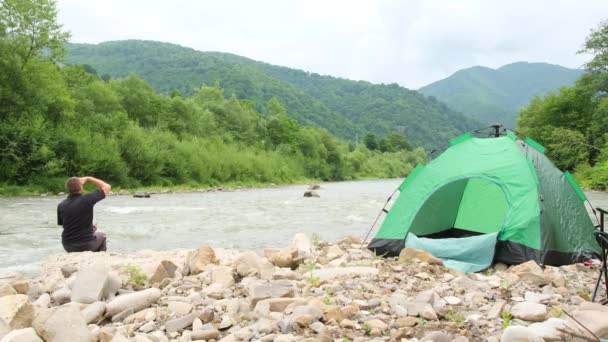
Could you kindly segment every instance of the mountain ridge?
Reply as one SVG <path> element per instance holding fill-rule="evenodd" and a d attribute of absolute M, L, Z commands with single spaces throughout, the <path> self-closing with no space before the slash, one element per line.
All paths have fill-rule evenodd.
<path fill-rule="evenodd" d="M 520 109 L 525 106 L 536 96 L 543 96 L 564 86 L 572 85 L 582 74 L 583 70 L 567 68 L 559 65 L 541 62 L 514 62 L 502 66 L 495 69 L 483 66 L 475 66 L 459 70 L 447 77 L 420 88 L 417 90 L 428 96 L 432 96 L 445 103 L 454 110 L 462 113 L 485 124 L 501 123 L 511 128 L 515 128 L 517 116 Z"/>
<path fill-rule="evenodd" d="M 367 132 L 383 135 L 396 131 L 404 134 L 415 144 L 429 149 L 446 146 L 449 139 L 466 131 L 479 127 L 479 123 L 449 108 L 444 104 L 415 91 L 393 84 L 375 84 L 365 81 L 357 81 L 274 65 L 225 52 L 204 52 L 175 44 L 150 41 L 128 40 L 107 42 L 96 44 L 69 44 L 67 63 L 91 65 L 100 75 L 108 74 L 112 77 L 123 77 L 133 73 L 148 81 L 156 90 L 169 94 L 174 91 L 189 94 L 202 84 L 214 84 L 218 82 L 226 91 L 226 95 L 249 100 L 260 112 L 266 112 L 266 103 L 274 96 L 282 102 L 290 115 L 303 124 L 323 127 L 340 137 L 351 141 L 361 137 Z"/>

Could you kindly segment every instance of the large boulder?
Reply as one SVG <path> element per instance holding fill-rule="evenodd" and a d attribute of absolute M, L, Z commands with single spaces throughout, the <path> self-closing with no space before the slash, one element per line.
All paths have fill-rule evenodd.
<path fill-rule="evenodd" d="M 38 335 L 43 338 L 45 342 L 63 342 L 67 341 L 74 342 L 91 342 L 94 340 L 92 335 L 88 330 L 86 322 L 82 316 L 77 306 L 73 305 L 63 305 L 65 306 L 56 307 L 40 312 L 33 321 L 33 327 Z"/>
<path fill-rule="evenodd" d="M 273 265 L 264 258 L 261 257 L 253 252 L 246 252 L 238 257 L 233 264 L 236 269 L 238 275 L 242 277 L 249 277 L 257 275 L 263 279 L 271 279 L 274 271 Z"/>
<path fill-rule="evenodd" d="M 134 312 L 150 307 L 151 305 L 159 300 L 162 292 L 156 288 L 151 288 L 145 290 L 122 295 L 115 298 L 106 305 L 106 313 L 111 316 L 113 316 L 130 308 Z"/>
<path fill-rule="evenodd" d="M 572 314 L 573 317 L 580 322 L 581 322 L 596 335 L 601 338 L 608 339 L 608 307 L 595 303 L 582 303 Z"/>
<path fill-rule="evenodd" d="M 36 333 L 34 329 L 30 327 L 31 328 L 26 328 L 22 329 L 14 330 L 9 333 L 2 338 L 0 342 L 44 342 Z"/>
<path fill-rule="evenodd" d="M 171 278 L 175 277 L 175 271 L 177 270 L 177 266 L 172 262 L 168 260 L 164 260 L 160 262 L 152 276 L 147 282 L 152 285 L 156 284 L 160 284 L 163 280 L 167 278 Z"/>
<path fill-rule="evenodd" d="M 187 261 L 186 259 L 187 267 L 191 274 L 195 275 L 204 272 L 210 264 L 218 264 L 219 262 L 216 256 L 215 252 L 211 247 L 207 246 L 203 246 L 198 249 L 190 252 L 187 256 Z"/>
<path fill-rule="evenodd" d="M 30 327 L 34 317 L 35 311 L 27 296 L 22 294 L 18 294 L 0 297 L 0 320 L 10 329 L 18 329 Z"/>
<path fill-rule="evenodd" d="M 108 287 L 112 287 L 112 281 L 110 278 L 110 270 L 108 266 L 101 264 L 96 264 L 89 267 L 82 269 L 77 273 L 75 281 L 73 285 L 70 297 L 71 301 L 84 304 L 90 304 L 105 299 L 109 295 Z"/>
<path fill-rule="evenodd" d="M 407 264 L 415 262 L 425 262 L 429 264 L 440 265 L 444 265 L 440 259 L 425 251 L 421 250 L 414 249 L 414 248 L 407 247 L 400 251 L 398 262 Z"/>

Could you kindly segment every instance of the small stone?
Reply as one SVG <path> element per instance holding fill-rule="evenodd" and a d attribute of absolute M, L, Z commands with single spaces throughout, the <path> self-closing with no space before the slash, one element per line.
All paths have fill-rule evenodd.
<path fill-rule="evenodd" d="M 100 301 L 87 305 L 83 310 L 82 308 L 81 313 L 87 324 L 95 322 L 99 320 L 103 315 L 105 311 L 106 307 L 106 303 Z"/>
<path fill-rule="evenodd" d="M 197 330 L 192 332 L 191 335 L 191 339 L 194 340 L 205 340 L 207 341 L 215 339 L 220 335 L 220 332 L 216 329 L 210 329 L 206 330 Z"/>
<path fill-rule="evenodd" d="M 547 313 L 547 309 L 545 305 L 541 304 L 525 302 L 521 302 L 514 305 L 511 310 L 513 317 L 528 321 L 539 322 L 545 320 Z"/>
<path fill-rule="evenodd" d="M 330 261 L 343 256 L 346 254 L 338 245 L 333 245 L 328 248 L 326 255 L 327 260 Z"/>
<path fill-rule="evenodd" d="M 551 295 L 546 294 L 542 294 L 529 291 L 526 291 L 525 295 L 524 296 L 526 302 L 536 303 L 540 303 L 544 304 L 548 303 L 551 299 Z"/>
<path fill-rule="evenodd" d="M 339 324 L 340 327 L 344 329 L 355 329 L 356 324 L 354 321 L 347 319 L 343 319 Z"/>
<path fill-rule="evenodd" d="M 295 292 L 294 284 L 290 281 L 286 280 L 277 280 L 273 281 L 259 281 L 254 283 L 249 286 L 249 291 L 248 291 L 250 300 L 253 307 L 261 300 L 270 298 L 287 297 L 293 297 Z"/>
<path fill-rule="evenodd" d="M 145 290 L 121 295 L 115 298 L 107 304 L 106 309 L 108 315 L 113 316 L 127 309 L 131 309 L 135 312 L 146 308 L 157 302 L 160 298 L 161 294 L 160 290 L 155 288 L 151 288 Z"/>
<path fill-rule="evenodd" d="M 139 330 L 140 331 L 144 333 L 148 333 L 154 330 L 155 328 L 155 323 L 153 322 L 148 322 L 140 327 Z"/>
<path fill-rule="evenodd" d="M 405 327 L 411 327 L 415 326 L 418 322 L 418 319 L 417 319 L 414 317 L 404 317 L 396 320 L 397 325 L 402 328 Z"/>
<path fill-rule="evenodd" d="M 303 196 L 306 197 L 320 197 L 320 194 L 319 196 L 318 192 L 312 190 L 308 190 L 306 191 L 305 191 Z"/>
<path fill-rule="evenodd" d="M 165 329 L 168 333 L 177 332 L 186 328 L 192 325 L 195 319 L 199 317 L 199 312 L 194 312 L 187 315 L 167 321 L 165 324 Z"/>
<path fill-rule="evenodd" d="M 448 304 L 453 305 L 458 305 L 463 301 L 459 298 L 454 296 L 448 296 L 443 298 L 445 299 L 445 300 Z"/>
<path fill-rule="evenodd" d="M 178 316 L 182 316 L 187 314 L 191 312 L 193 308 L 193 305 L 189 303 L 178 301 L 170 301 L 167 306 L 170 311 L 175 313 Z"/>
<path fill-rule="evenodd" d="M 437 331 L 433 331 L 428 333 L 424 335 L 420 341 L 421 342 L 452 342 L 452 339 L 446 334 L 442 332 Z"/>
<path fill-rule="evenodd" d="M 211 247 L 207 246 L 203 246 L 198 249 L 189 253 L 187 257 L 187 264 L 191 274 L 195 275 L 205 271 L 208 265 L 214 264 L 218 264 L 219 262 L 216 257 L 215 251 Z"/>
<path fill-rule="evenodd" d="M 0 342 L 44 342 L 36 333 L 34 329 L 30 327 L 31 328 L 26 328 L 22 329 L 14 330 L 9 333 L 2 338 Z"/>
<path fill-rule="evenodd" d="M 401 263 L 409 264 L 415 262 L 425 262 L 432 265 L 443 265 L 442 261 L 431 254 L 425 251 L 414 249 L 415 248 L 406 247 L 400 252 L 398 260 Z"/>
<path fill-rule="evenodd" d="M 165 279 L 170 278 L 174 278 L 177 267 L 174 263 L 168 260 L 164 260 L 160 262 L 151 278 L 149 279 L 148 284 L 159 284 Z"/>
<path fill-rule="evenodd" d="M 51 298 L 54 302 L 58 304 L 62 304 L 66 303 L 70 301 L 71 294 L 71 290 L 66 287 L 55 290 L 51 295 Z"/>
<path fill-rule="evenodd" d="M 488 319 L 494 319 L 499 318 L 501 314 L 506 303 L 504 300 L 497 300 L 493 305 L 491 309 L 489 310 L 487 315 Z"/>
<path fill-rule="evenodd" d="M 78 271 L 78 268 L 74 266 L 63 266 L 62 268 L 61 266 L 61 271 L 64 278 L 69 278 L 70 276 Z"/>
<path fill-rule="evenodd" d="M 371 329 L 377 329 L 381 331 L 385 331 L 388 329 L 388 325 L 379 319 L 371 319 L 373 320 L 366 321 L 365 324 Z"/>

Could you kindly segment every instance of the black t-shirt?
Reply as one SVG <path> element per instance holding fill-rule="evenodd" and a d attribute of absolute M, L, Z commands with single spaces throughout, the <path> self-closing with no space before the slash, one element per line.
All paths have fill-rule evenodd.
<path fill-rule="evenodd" d="M 95 238 L 93 234 L 94 232 L 92 227 L 93 223 L 93 208 L 96 203 L 105 198 L 105 193 L 100 188 L 90 193 L 84 195 L 80 194 L 68 195 L 70 196 L 59 204 L 57 209 L 58 225 L 63 225 L 62 240 L 62 244 L 80 244 L 91 241 Z"/>

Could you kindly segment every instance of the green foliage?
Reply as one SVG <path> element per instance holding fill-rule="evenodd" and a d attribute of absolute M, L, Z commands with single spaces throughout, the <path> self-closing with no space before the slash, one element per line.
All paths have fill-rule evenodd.
<path fill-rule="evenodd" d="M 300 123 L 312 123 L 289 105 L 294 99 L 281 95 L 279 83 L 271 83 L 276 95 L 268 97 L 249 92 L 246 77 L 223 84 L 233 94 L 240 94 L 234 90 L 239 89 L 250 98 L 246 100 L 234 95 L 227 98 L 218 82 L 213 86 L 201 85 L 200 80 L 195 90 L 173 89 L 171 96 L 155 92 L 151 85 L 135 75 L 127 74 L 124 78 L 100 79 L 97 70 L 104 75 L 108 71 L 96 63 L 59 67 L 60 50 L 68 36 L 56 22 L 55 2 L 48 0 L 25 1 L 19 0 L 4 0 L 0 9 L 0 145 L 0 185 L 5 193 L 18 193 L 17 188 L 59 192 L 65 178 L 80 175 L 92 175 L 109 181 L 117 188 L 164 186 L 205 187 L 223 184 L 240 184 L 289 183 L 306 179 L 339 180 L 373 177 L 404 177 L 419 162 L 426 157 L 423 149 L 411 150 L 405 136 L 387 135 L 384 153 L 338 140 L 325 129 L 305 126 Z M 29 25 L 35 25 L 43 31 L 31 33 Z M 23 56 L 24 49 L 32 49 L 32 56 Z M 175 80 L 169 76 L 165 81 L 169 84 Z M 152 69 L 163 69 L 151 62 Z M 41 43 L 49 50 L 42 51 Z"/>
<path fill-rule="evenodd" d="M 18 59 L 22 70 L 32 59 L 43 56 L 54 61 L 62 57 L 65 45 L 70 37 L 69 33 L 62 31 L 61 26 L 57 21 L 56 1 L 52 0 L 1 0 L 0 5 L 0 38 Z"/>
<path fill-rule="evenodd" d="M 378 149 L 378 142 L 377 142 L 375 134 L 371 133 L 368 133 L 364 136 L 363 141 L 363 142 L 368 149 L 370 150 L 374 150 Z"/>
<path fill-rule="evenodd" d="M 510 312 L 506 311 L 502 311 L 504 312 L 501 312 L 502 324 L 502 328 L 505 329 L 510 326 L 511 326 L 511 324 L 513 317 Z"/>
<path fill-rule="evenodd" d="M 444 315 L 445 318 L 449 321 L 457 323 L 461 323 L 465 321 L 465 317 L 463 313 L 461 312 L 451 311 L 447 311 Z"/>
<path fill-rule="evenodd" d="M 605 189 L 608 185 L 608 147 L 607 143 L 608 119 L 608 51 L 606 44 L 608 40 L 608 22 L 603 22 L 586 40 L 584 49 L 579 52 L 592 53 L 595 57 L 587 65 L 587 72 L 571 87 L 563 88 L 542 98 L 536 96 L 527 107 L 521 110 L 518 122 L 519 130 L 524 134 L 532 137 L 548 148 L 547 153 L 558 167 L 569 170 L 575 170 L 575 178 L 585 188 Z"/>
<path fill-rule="evenodd" d="M 593 59 L 585 65 L 587 70 L 593 73 L 608 73 L 608 20 L 599 24 L 597 29 L 592 30 L 591 34 L 586 39 L 584 47 L 579 53 L 586 53 L 594 55 Z"/>
<path fill-rule="evenodd" d="M 241 100 L 246 99 L 256 111 L 280 118 L 286 114 L 300 125 L 312 125 L 324 128 L 339 138 L 354 141 L 369 131 L 381 137 L 396 130 L 407 137 L 413 144 L 427 148 L 446 147 L 448 140 L 469 130 L 479 127 L 479 123 L 451 110 L 443 104 L 429 99 L 417 92 L 392 84 L 387 85 L 342 79 L 266 64 L 231 54 L 211 52 L 202 52 L 172 44 L 148 41 L 129 40 L 96 44 L 69 44 L 69 63 L 90 65 L 101 74 L 107 74 L 114 78 L 126 77 L 134 73 L 150 83 L 155 90 L 165 94 L 171 94 L 177 91 L 186 96 L 191 95 L 202 83 L 220 85 L 224 92 L 216 95 L 229 98 L 233 96 Z M 286 121 L 271 124 L 277 131 L 273 143 L 278 144 L 290 138 L 283 136 Z M 277 102 L 283 108 L 276 107 Z"/>
<path fill-rule="evenodd" d="M 123 266 L 123 272 L 127 273 L 128 279 L 127 283 L 136 286 L 144 286 L 146 282 L 146 277 L 141 267 L 136 265 L 132 265 L 128 264 Z"/>
<path fill-rule="evenodd" d="M 433 83 L 418 90 L 424 94 L 445 103 L 451 108 L 481 122 L 486 125 L 500 123 L 510 128 L 515 128 L 518 111 L 529 103 L 534 96 L 543 96 L 564 86 L 570 86 L 580 77 L 582 71 L 544 63 L 532 63 L 520 62 L 503 66 L 497 69 L 478 66 L 458 71 L 447 78 Z"/>

